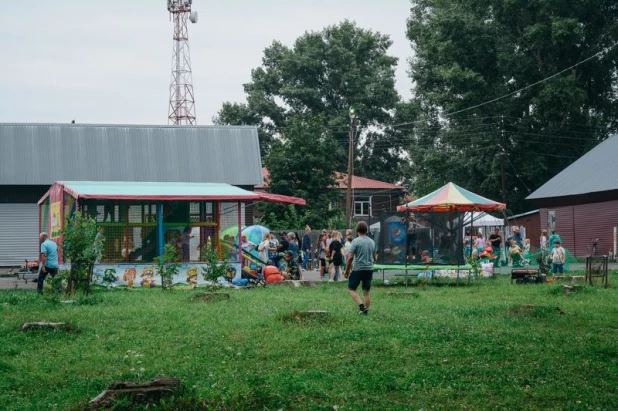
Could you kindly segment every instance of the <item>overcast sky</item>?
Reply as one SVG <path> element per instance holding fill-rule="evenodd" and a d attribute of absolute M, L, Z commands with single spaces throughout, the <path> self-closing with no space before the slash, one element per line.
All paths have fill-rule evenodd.
<path fill-rule="evenodd" d="M 4 1 L 0 15 L 0 49 L 3 53 L 0 68 L 0 122 L 69 122 L 74 118 L 79 123 L 166 124 L 171 68 L 173 26 L 169 19 L 165 0 L 31 0 L 27 1 Z M 199 12 L 199 22 L 189 26 L 189 32 L 198 124 L 210 124 L 223 101 L 245 101 L 242 84 L 249 81 L 251 69 L 261 65 L 262 51 L 276 39 L 289 46 L 306 31 L 315 31 L 346 19 L 355 20 L 359 26 L 390 35 L 394 43 L 389 52 L 400 59 L 397 74 L 397 88 L 402 97 L 409 98 L 411 82 L 406 73 L 411 44 L 405 38 L 406 20 L 409 14 L 409 0 L 194 0 L 193 8 Z"/>

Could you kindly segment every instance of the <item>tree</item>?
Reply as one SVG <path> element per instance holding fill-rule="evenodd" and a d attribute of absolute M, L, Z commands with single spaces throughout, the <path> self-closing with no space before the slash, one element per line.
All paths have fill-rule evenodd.
<path fill-rule="evenodd" d="M 417 188 L 434 189 L 451 179 L 493 198 L 502 199 L 501 162 L 505 165 L 507 203 L 514 212 L 527 208 L 524 198 L 608 135 L 617 126 L 618 108 L 616 97 L 618 54 L 615 44 L 618 39 L 618 6 L 614 0 L 550 1 L 502 0 L 414 0 L 407 30 L 415 53 L 411 66 L 411 75 L 415 85 L 415 98 L 424 111 L 424 122 L 415 124 L 408 129 L 411 138 L 410 155 L 413 163 L 412 170 Z M 541 81 L 577 63 L 581 64 L 547 81 Z M 482 103 L 510 93 L 514 95 L 489 104 Z M 600 57 L 581 63 L 587 58 L 608 48 Z"/>
<path fill-rule="evenodd" d="M 78 288 L 81 288 L 84 295 L 89 294 L 93 266 L 101 254 L 104 243 L 103 237 L 99 235 L 95 219 L 88 216 L 84 216 L 77 210 L 72 216 L 67 218 L 63 234 L 63 248 L 62 248 L 64 259 L 70 263 L 70 268 L 68 282 L 66 290 L 66 295 L 74 295 Z"/>
<path fill-rule="evenodd" d="M 328 212 L 329 208 L 337 209 L 337 193 L 335 189 L 334 161 L 337 153 L 332 149 L 338 145 L 332 134 L 324 127 L 325 115 L 315 116 L 307 114 L 289 116 L 285 124 L 285 135 L 273 142 L 270 153 L 264 162 L 269 171 L 268 192 L 304 198 L 308 204 L 304 207 L 299 207 L 292 212 L 284 206 L 273 204 L 262 205 L 261 210 L 264 214 L 263 223 L 277 228 L 286 215 L 295 222 L 300 220 L 314 226 L 326 227 L 329 216 Z M 289 226 L 285 228 L 301 228 L 302 226 Z"/>
<path fill-rule="evenodd" d="M 310 114 L 314 116 L 323 115 L 324 122 L 322 127 L 329 129 L 337 143 L 333 148 L 338 155 L 335 163 L 330 166 L 342 172 L 346 168 L 349 124 L 348 113 L 350 106 L 354 106 L 358 114 L 358 135 L 367 137 L 368 145 L 361 150 L 357 159 L 358 169 L 370 177 L 375 177 L 385 161 L 393 157 L 384 147 L 388 144 L 388 135 L 380 132 L 368 133 L 368 129 L 384 129 L 392 120 L 392 113 L 399 100 L 395 87 L 395 68 L 398 60 L 386 53 L 392 42 L 388 36 L 360 28 L 353 22 L 345 21 L 337 25 L 327 27 L 321 31 L 307 33 L 297 39 L 292 48 L 276 41 L 264 51 L 263 65 L 252 70 L 250 82 L 243 86 L 247 95 L 247 102 L 242 104 L 225 103 L 214 120 L 218 124 L 251 124 L 259 126 L 261 143 L 266 158 L 274 135 L 285 137 L 285 127 L 290 116 Z M 389 176 L 388 181 L 395 181 L 399 176 Z"/>

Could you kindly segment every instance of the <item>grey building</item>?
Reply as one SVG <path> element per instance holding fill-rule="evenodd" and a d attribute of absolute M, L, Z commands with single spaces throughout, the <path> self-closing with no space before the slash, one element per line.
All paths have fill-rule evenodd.
<path fill-rule="evenodd" d="M 13 124 L 1 123 L 0 128 L 0 266 L 12 266 L 20 264 L 25 258 L 34 259 L 38 254 L 38 201 L 55 181 L 138 181 L 161 182 L 203 182 L 226 183 L 250 190 L 256 185 L 262 184 L 261 163 L 258 135 L 256 127 L 234 126 L 172 126 L 61 124 Z M 250 223 L 251 216 L 247 213 L 244 218 Z"/>

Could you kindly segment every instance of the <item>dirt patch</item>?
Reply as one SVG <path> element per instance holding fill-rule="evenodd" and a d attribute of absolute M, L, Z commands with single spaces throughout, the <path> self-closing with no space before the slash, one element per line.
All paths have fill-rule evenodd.
<path fill-rule="evenodd" d="M 414 298 L 418 298 L 420 295 L 418 293 L 414 292 L 388 292 L 387 291 L 386 296 L 391 297 L 395 297 Z"/>
<path fill-rule="evenodd" d="M 297 311 L 297 310 L 290 313 L 281 316 L 281 321 L 287 323 L 324 323 L 330 321 L 330 312 L 326 311 Z"/>
<path fill-rule="evenodd" d="M 194 295 L 191 299 L 192 302 L 214 302 L 219 301 L 230 300 L 230 294 L 226 293 L 212 293 L 208 292 L 210 293 L 202 293 Z"/>
<path fill-rule="evenodd" d="M 507 316 L 515 318 L 519 317 L 538 318 L 543 318 L 558 315 L 565 315 L 565 313 L 560 307 L 552 306 L 544 306 L 530 305 L 527 304 L 523 305 L 519 305 L 511 307 L 507 312 Z"/>

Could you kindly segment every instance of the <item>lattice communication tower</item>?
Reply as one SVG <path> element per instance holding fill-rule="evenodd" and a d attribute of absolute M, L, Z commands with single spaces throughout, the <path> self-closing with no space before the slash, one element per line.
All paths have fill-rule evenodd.
<path fill-rule="evenodd" d="M 191 64 L 188 33 L 188 20 L 192 23 L 197 23 L 197 12 L 191 10 L 192 4 L 192 0 L 167 0 L 167 7 L 174 24 L 172 72 L 172 77 L 170 87 L 170 94 L 168 116 L 168 124 L 177 125 L 191 125 L 196 124 L 194 91 L 193 90 Z"/>

